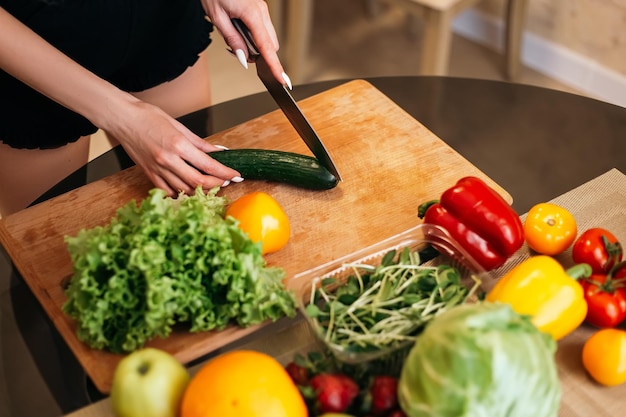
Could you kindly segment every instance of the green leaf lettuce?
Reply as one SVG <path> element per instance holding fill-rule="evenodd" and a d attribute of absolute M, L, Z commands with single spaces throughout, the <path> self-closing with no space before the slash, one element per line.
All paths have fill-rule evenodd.
<path fill-rule="evenodd" d="M 186 323 L 192 332 L 222 329 L 230 323 L 246 326 L 295 314 L 294 297 L 283 287 L 284 269 L 267 266 L 259 245 L 252 242 L 238 227 L 233 218 L 223 219 L 227 199 L 216 196 L 219 187 L 206 194 L 199 187 L 193 196 L 167 197 L 164 191 L 155 189 L 138 206 L 134 201 L 119 209 L 108 225 L 80 231 L 75 237 L 66 236 L 65 240 L 74 266 L 74 274 L 66 291 L 67 300 L 62 309 L 77 321 L 79 338 L 94 348 L 120 352 L 134 351 L 154 337 L 167 337 L 177 323 Z"/>

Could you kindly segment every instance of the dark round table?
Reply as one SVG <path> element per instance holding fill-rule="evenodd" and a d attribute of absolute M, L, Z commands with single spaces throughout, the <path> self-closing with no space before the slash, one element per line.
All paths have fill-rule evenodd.
<path fill-rule="evenodd" d="M 512 195 L 514 208 L 521 214 L 537 203 L 549 200 L 596 177 L 613 168 L 626 172 L 626 108 L 567 93 L 532 86 L 484 80 L 443 77 L 384 77 L 367 80 L 505 189 Z M 38 397 L 38 390 L 49 390 L 43 396 L 52 397 L 59 409 L 50 408 L 44 401 L 36 415 L 43 416 L 69 412 L 85 405 L 97 397 L 79 366 L 25 284 L 13 268 L 5 251 L 0 249 L 0 288 L 1 292 L 0 335 L 0 405 L 0 415 L 25 415 L 24 411 L 36 408 L 32 403 L 25 406 L 24 401 Z M 278 107 L 267 93 L 260 93 L 213 106 L 183 117 L 181 121 L 200 136 L 205 137 L 274 110 Z M 95 159 L 42 196 L 43 200 L 112 174 L 134 164 L 119 146 Z M 294 87 L 293 96 L 299 100 L 341 84 L 348 80 L 335 80 Z M 15 352 L 16 343 L 7 341 L 21 335 L 29 352 Z M 394 146 L 391 142 L 379 146 Z"/>
<path fill-rule="evenodd" d="M 522 214 L 536 203 L 553 198 L 613 168 L 626 172 L 626 109 L 599 101 L 576 95 L 538 87 L 496 81 L 442 77 L 385 77 L 368 79 L 372 84 L 513 195 L 515 209 Z M 217 105 L 180 118 L 191 130 L 204 137 L 236 125 L 276 109 L 276 105 L 267 93 L 260 93 Z M 133 162 L 119 152 L 111 151 L 89 164 L 84 171 L 89 171 L 91 181 L 119 170 L 117 160 L 121 158 L 121 168 L 129 166 Z M 293 94 L 297 101 L 346 82 L 346 80 L 335 80 L 294 87 Z M 84 175 L 78 174 L 60 184 L 42 198 L 48 198 L 58 193 L 84 184 Z"/>

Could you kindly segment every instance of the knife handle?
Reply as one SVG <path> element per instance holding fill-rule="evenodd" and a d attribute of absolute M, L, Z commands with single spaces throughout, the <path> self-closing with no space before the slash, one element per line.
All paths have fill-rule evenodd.
<path fill-rule="evenodd" d="M 254 41 L 251 33 L 247 26 L 241 20 L 237 18 L 231 19 L 232 23 L 245 40 L 248 50 L 251 59 L 253 60 L 260 55 L 260 53 Z"/>

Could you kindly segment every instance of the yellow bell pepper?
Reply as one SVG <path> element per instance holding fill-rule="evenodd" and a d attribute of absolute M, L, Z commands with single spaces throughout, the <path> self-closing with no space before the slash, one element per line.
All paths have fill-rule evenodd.
<path fill-rule="evenodd" d="M 574 266 L 566 271 L 559 262 L 550 256 L 538 255 L 526 260 L 512 269 L 500 279 L 486 297 L 486 301 L 508 303 L 519 314 L 531 316 L 532 323 L 540 330 L 551 335 L 555 340 L 559 340 L 574 330 L 584 321 L 587 311 L 587 307 L 582 288 L 576 279 L 591 275 L 591 267 L 586 264 L 579 264 Z"/>

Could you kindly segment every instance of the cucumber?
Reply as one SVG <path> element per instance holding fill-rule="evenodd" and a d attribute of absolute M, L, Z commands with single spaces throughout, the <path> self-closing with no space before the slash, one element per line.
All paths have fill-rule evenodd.
<path fill-rule="evenodd" d="M 263 180 L 290 184 L 297 187 L 314 190 L 325 190 L 334 188 L 338 183 L 338 179 L 314 158 L 306 155 L 276 150 L 254 149 L 235 149 L 212 152 L 209 154 L 212 158 L 225 165 L 240 172 L 244 179 Z"/>

